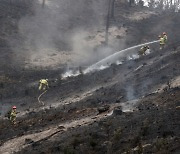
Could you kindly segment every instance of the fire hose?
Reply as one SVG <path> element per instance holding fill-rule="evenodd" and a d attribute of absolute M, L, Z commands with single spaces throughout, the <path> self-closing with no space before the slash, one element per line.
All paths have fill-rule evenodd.
<path fill-rule="evenodd" d="M 42 92 L 38 97 L 38 102 L 44 106 L 46 104 L 44 102 L 39 99 L 48 91 L 46 90 Z M 73 81 L 69 81 L 61 84 L 62 85 L 73 82 L 74 80 Z"/>
<path fill-rule="evenodd" d="M 38 102 L 44 106 L 45 105 L 43 101 L 40 100 L 40 99 L 47 91 L 46 89 L 44 92 L 40 94 L 38 98 Z"/>

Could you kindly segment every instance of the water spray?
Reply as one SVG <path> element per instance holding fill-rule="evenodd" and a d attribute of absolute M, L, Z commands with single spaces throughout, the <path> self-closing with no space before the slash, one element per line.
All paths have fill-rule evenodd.
<path fill-rule="evenodd" d="M 117 52 L 107 57 L 92 65 L 85 70 L 84 71 L 85 74 L 92 71 L 97 69 L 97 68 L 101 66 L 105 66 L 113 63 L 119 60 L 121 54 L 125 52 L 126 51 L 134 49 L 142 46 L 151 44 L 159 42 L 159 40 L 155 40 L 155 41 L 148 42 L 143 44 L 141 44 L 131 47 L 128 48 Z"/>
<path fill-rule="evenodd" d="M 154 40 L 156 41 L 153 41 L 141 44 L 134 46 L 128 48 L 117 52 L 107 57 L 92 65 L 86 68 L 83 72 L 83 74 L 86 74 L 92 71 L 97 70 L 102 70 L 107 68 L 113 63 L 117 63 L 115 64 L 119 65 L 123 63 L 119 60 L 123 53 L 130 50 L 146 45 L 153 44 L 159 42 L 159 40 Z M 73 77 L 80 75 L 80 72 L 78 71 L 75 72 L 71 70 L 69 70 L 61 76 L 64 78 L 72 76 L 75 76 Z M 133 56 L 128 58 L 129 60 L 134 59 L 136 59 L 140 57 L 137 55 L 133 55 Z"/>

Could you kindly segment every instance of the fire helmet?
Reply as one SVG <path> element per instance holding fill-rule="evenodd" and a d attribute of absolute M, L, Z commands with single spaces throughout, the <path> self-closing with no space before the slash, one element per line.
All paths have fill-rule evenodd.
<path fill-rule="evenodd" d="M 11 107 L 14 109 L 16 109 L 16 106 Z"/>

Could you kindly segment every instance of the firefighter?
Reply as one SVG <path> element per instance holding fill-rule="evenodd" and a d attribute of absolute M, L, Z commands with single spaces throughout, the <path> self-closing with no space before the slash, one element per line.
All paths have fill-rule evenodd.
<path fill-rule="evenodd" d="M 144 46 L 140 48 L 139 55 L 141 56 L 142 55 L 146 55 L 146 51 L 151 48 L 148 46 Z"/>
<path fill-rule="evenodd" d="M 10 114 L 10 120 L 12 124 L 16 124 L 16 106 L 13 106 Z"/>
<path fill-rule="evenodd" d="M 165 40 L 160 34 L 159 38 L 160 50 L 164 49 L 165 44 Z"/>
<path fill-rule="evenodd" d="M 163 38 L 165 43 L 167 43 L 167 36 L 166 32 L 163 32 Z"/>
<path fill-rule="evenodd" d="M 39 82 L 39 90 L 43 90 L 43 91 L 47 90 L 48 86 L 49 88 L 48 83 L 48 79 L 41 79 Z"/>

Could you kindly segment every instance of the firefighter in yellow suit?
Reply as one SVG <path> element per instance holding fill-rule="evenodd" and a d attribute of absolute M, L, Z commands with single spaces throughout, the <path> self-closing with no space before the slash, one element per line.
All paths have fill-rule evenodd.
<path fill-rule="evenodd" d="M 10 114 L 10 120 L 12 124 L 16 124 L 16 106 L 13 106 Z"/>
<path fill-rule="evenodd" d="M 47 90 L 48 86 L 49 88 L 48 83 L 48 79 L 41 79 L 39 82 L 39 90 L 43 90 L 43 91 Z"/>
<path fill-rule="evenodd" d="M 159 36 L 159 38 L 160 50 L 164 49 L 165 43 L 165 39 L 161 36 Z"/>
<path fill-rule="evenodd" d="M 138 54 L 141 56 L 144 55 L 146 55 L 146 52 L 149 48 L 150 50 L 150 47 L 146 45 L 146 46 L 141 47 Z"/>
<path fill-rule="evenodd" d="M 163 33 L 164 42 L 167 43 L 167 38 L 168 40 L 167 34 L 168 33 L 164 32 Z"/>

